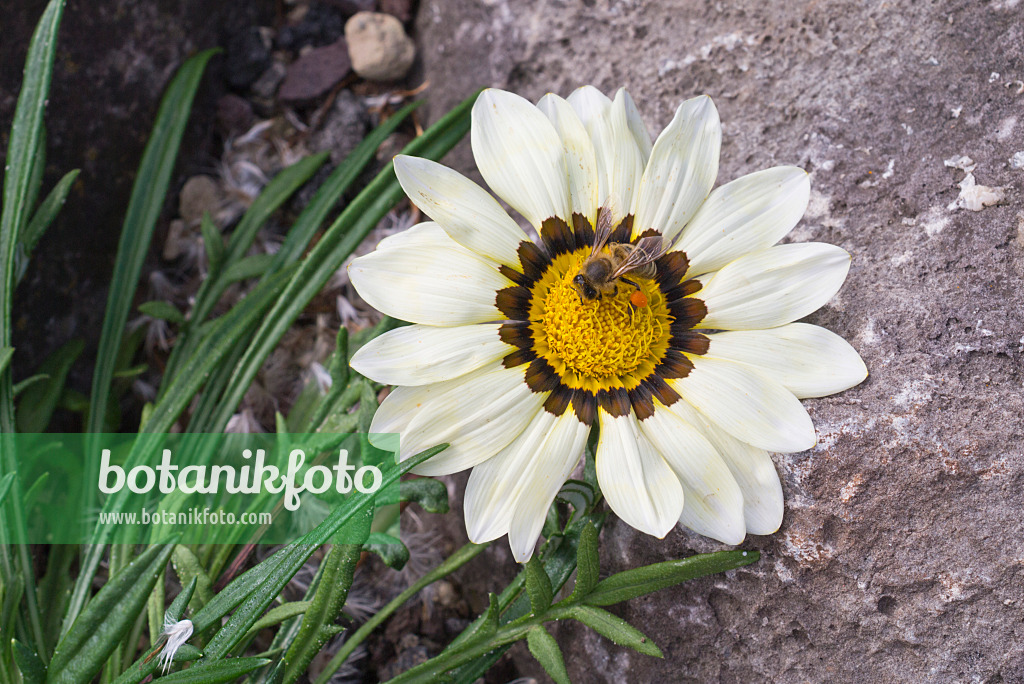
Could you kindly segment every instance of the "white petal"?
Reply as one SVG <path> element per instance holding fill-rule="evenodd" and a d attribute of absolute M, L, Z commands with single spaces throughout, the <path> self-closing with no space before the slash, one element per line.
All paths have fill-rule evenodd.
<path fill-rule="evenodd" d="M 413 203 L 440 225 L 451 238 L 469 250 L 503 264 L 518 267 L 520 263 L 517 251 L 520 242 L 529 239 L 518 225 L 487 192 L 467 178 L 455 171 L 428 159 L 400 155 L 394 158 L 395 172 L 402 187 Z"/>
<path fill-rule="evenodd" d="M 710 422 L 687 403 L 677 401 L 668 409 L 682 419 L 699 428 L 729 469 L 742 494 L 743 507 L 742 514 L 747 532 L 754 534 L 771 534 L 778 530 L 782 522 L 784 507 L 782 487 L 773 463 L 767 451 L 752 446 L 736 439 Z M 739 543 L 705 532 L 718 520 L 707 515 L 697 501 L 691 510 L 690 501 L 687 497 L 682 520 L 684 525 L 701 533 L 729 543 Z"/>
<path fill-rule="evenodd" d="M 528 478 L 519 494 L 509 530 L 509 540 L 513 555 L 517 562 L 524 563 L 531 557 L 549 509 L 556 495 L 583 455 L 590 428 L 581 422 L 571 410 L 567 410 L 558 418 L 542 448 L 536 452 L 528 470 Z"/>
<path fill-rule="evenodd" d="M 590 85 L 573 91 L 568 100 L 589 133 L 595 149 L 598 175 L 598 201 L 600 206 L 610 209 L 613 225 L 632 212 L 643 172 L 643 156 L 632 131 L 627 113 L 627 95 L 621 89 L 613 102 Z"/>
<path fill-rule="evenodd" d="M 810 190 L 809 178 L 805 171 L 796 167 L 775 167 L 744 176 L 714 190 L 684 229 L 675 248 L 685 252 L 689 260 L 689 277 L 717 270 L 743 255 L 769 248 L 788 233 L 799 221 L 807 206 Z"/>
<path fill-rule="evenodd" d="M 736 331 L 709 334 L 710 346 L 706 355 L 749 364 L 766 376 L 783 385 L 799 398 L 826 396 L 842 391 L 860 383 L 867 377 L 867 370 L 861 358 L 851 345 L 839 336 L 821 327 L 802 323 L 794 323 L 780 327 L 762 330 Z"/>
<path fill-rule="evenodd" d="M 474 467 L 467 483 L 464 500 L 464 509 L 468 538 L 475 543 L 485 543 L 508 533 L 517 501 L 525 486 L 529 486 L 527 472 L 533 459 L 540 453 L 545 440 L 556 421 L 556 416 L 542 410 L 515 440 L 496 455 Z"/>
<path fill-rule="evenodd" d="M 833 245 L 818 242 L 780 245 L 736 259 L 712 276 L 696 296 L 705 302 L 709 313 L 697 327 L 709 329 L 754 329 L 780 326 L 810 314 L 825 304 L 840 288 L 849 270 L 850 256 L 846 251 Z"/>
<path fill-rule="evenodd" d="M 537 106 L 551 121 L 563 143 L 572 211 L 585 217 L 593 224 L 596 220 L 598 205 L 598 177 L 596 156 L 593 144 L 585 128 L 577 115 L 568 102 L 554 94 L 549 93 L 540 99 Z"/>
<path fill-rule="evenodd" d="M 596 473 L 602 491 L 613 511 L 624 521 L 640 531 L 662 538 L 674 527 L 683 509 L 683 494 L 678 477 L 638 429 L 636 418 L 631 414 L 614 419 L 603 410 L 599 410 L 600 438 L 596 455 Z"/>
<path fill-rule="evenodd" d="M 570 220 L 570 206 L 563 146 L 558 134 L 546 116 L 531 103 L 518 95 L 495 89 L 488 89 L 479 94 L 472 111 L 471 144 L 478 169 L 492 190 L 526 218 L 538 231 L 543 220 L 555 216 Z"/>
<path fill-rule="evenodd" d="M 786 453 L 807 450 L 815 444 L 814 428 L 809 416 L 799 401 L 785 388 L 755 371 L 750 366 L 702 356 L 691 356 L 694 368 L 685 378 L 667 381 L 682 397 L 711 421 L 742 441 L 767 450 Z"/>
<path fill-rule="evenodd" d="M 524 381 L 524 369 L 505 369 L 499 363 L 467 374 L 451 381 L 416 387 L 398 387 L 382 402 L 373 419 L 370 433 L 400 433 L 401 460 L 441 443 L 450 443 L 449 448 L 412 471 L 423 476 L 455 473 L 487 460 L 513 441 L 531 421 L 540 409 L 547 395 L 533 393 Z"/>
<path fill-rule="evenodd" d="M 508 354 L 514 348 L 500 340 L 498 335 L 499 323 L 444 328 L 420 325 L 405 326 L 380 335 L 362 347 L 352 357 L 350 364 L 356 371 L 377 382 L 393 385 L 423 385 L 453 379 L 499 359 Z"/>
<path fill-rule="evenodd" d="M 721 143 L 721 126 L 717 110 L 709 97 L 703 96 L 685 101 L 679 106 L 671 123 L 660 135 L 655 143 L 641 182 L 633 234 L 638 234 L 648 229 L 658 230 L 670 240 L 675 238 L 695 214 L 710 192 L 717 176 Z"/>
<path fill-rule="evenodd" d="M 622 90 L 623 95 L 628 126 L 640 151 L 642 164 L 646 166 L 651 155 L 652 147 L 651 137 L 635 103 L 626 90 Z"/>
<path fill-rule="evenodd" d="M 730 470 L 700 429 L 659 404 L 651 416 L 640 422 L 641 429 L 679 478 L 684 488 L 684 507 L 682 513 L 687 519 L 700 521 L 699 530 L 690 524 L 686 524 L 700 533 L 728 544 L 739 544 L 745 536 L 743 495 Z"/>
<path fill-rule="evenodd" d="M 388 315 L 411 322 L 439 326 L 454 326 L 498 320 L 504 318 L 495 305 L 496 292 L 513 284 L 499 273 L 495 265 L 477 256 L 454 241 L 435 223 L 423 223 L 409 229 L 403 239 L 395 241 L 396 235 L 381 242 L 376 251 L 356 259 L 350 265 L 348 271 L 351 282 L 359 293 L 371 306 Z"/>

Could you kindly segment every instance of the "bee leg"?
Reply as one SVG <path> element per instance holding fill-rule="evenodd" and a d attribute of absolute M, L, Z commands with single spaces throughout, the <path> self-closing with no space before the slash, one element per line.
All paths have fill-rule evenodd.
<path fill-rule="evenodd" d="M 635 282 L 629 279 L 622 277 L 618 279 L 632 286 L 637 290 L 641 289 L 639 285 Z"/>

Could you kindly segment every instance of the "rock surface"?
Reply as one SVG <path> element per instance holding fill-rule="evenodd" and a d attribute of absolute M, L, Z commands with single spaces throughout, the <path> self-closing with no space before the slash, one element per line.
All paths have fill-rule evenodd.
<path fill-rule="evenodd" d="M 423 0 L 416 24 L 433 120 L 480 85 L 509 88 L 535 100 L 549 90 L 565 95 L 580 84 L 629 89 L 654 134 L 667 124 L 680 100 L 708 92 L 719 108 L 724 129 L 720 182 L 778 164 L 798 164 L 813 174 L 811 206 L 790 239 L 836 243 L 853 254 L 852 270 L 840 294 L 808 320 L 840 333 L 860 351 L 872 374 L 865 384 L 837 396 L 805 401 L 820 435 L 814 450 L 776 457 L 786 494 L 787 514 L 779 534 L 748 538 L 742 548 L 761 550 L 762 560 L 749 568 L 694 582 L 614 609 L 654 639 L 666 655 L 664 661 L 637 655 L 569 623 L 556 628 L 574 682 L 635 682 L 1024 682 L 1024 390 L 1024 293 L 1024 171 L 1011 163 L 1024 148 L 1024 23 L 1018 2 L 861 4 L 830 1 L 808 4 L 641 2 L 634 0 L 534 1 Z M 724 547 L 677 528 L 664 541 L 647 537 L 613 519 L 603 534 L 603 573 Z M 942 162 L 962 154 L 974 159 L 977 184 L 1005 188 L 1003 201 L 975 212 L 953 207 L 965 173 Z M 499 590 L 498 571 L 474 569 L 459 579 L 473 591 Z M 513 651 L 521 672 L 548 681 L 523 647 Z M 466 144 L 447 160 L 468 172 L 473 166 Z M 504 539 L 488 554 L 512 570 Z"/>
<path fill-rule="evenodd" d="M 345 25 L 345 35 L 348 42 L 353 70 L 360 76 L 369 80 L 386 82 L 400 79 L 406 75 L 415 58 L 415 45 L 405 32 L 400 20 L 389 14 L 370 12 L 359 12 L 351 17 Z"/>
<path fill-rule="evenodd" d="M 342 80 L 350 72 L 351 64 L 345 40 L 340 39 L 334 43 L 323 47 L 311 49 L 289 66 L 286 75 L 278 93 L 281 100 L 288 102 L 300 102 L 310 100 L 325 93 Z"/>

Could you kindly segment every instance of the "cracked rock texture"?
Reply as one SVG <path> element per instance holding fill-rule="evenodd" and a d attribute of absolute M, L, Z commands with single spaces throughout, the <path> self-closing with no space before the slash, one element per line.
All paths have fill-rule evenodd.
<path fill-rule="evenodd" d="M 653 638 L 666 655 L 661 661 L 624 650 L 573 624 L 556 628 L 573 681 L 816 682 L 1024 682 L 1024 374 L 1021 369 L 1024 346 L 1024 169 L 1010 161 L 1024 149 L 1024 3 L 1002 2 L 640 2 L 636 0 L 422 0 L 416 26 L 433 119 L 480 85 L 509 88 L 535 100 L 549 90 L 565 95 L 581 84 L 629 88 L 654 134 L 666 125 L 679 101 L 705 92 L 715 99 L 724 127 L 720 183 L 775 164 L 798 164 L 812 173 L 812 197 L 806 216 L 788 239 L 837 243 L 854 256 L 849 278 L 838 296 L 807 320 L 844 335 L 859 350 L 872 373 L 865 384 L 839 395 L 805 402 L 818 428 L 819 444 L 811 451 L 776 457 L 788 504 L 782 530 L 770 537 L 749 537 L 743 547 L 762 551 L 762 560 L 749 568 L 694 582 L 616 608 L 617 612 Z M 658 541 L 612 519 L 602 536 L 604 573 L 723 547 L 679 529 Z M 951 208 L 965 172 L 943 162 L 960 154 L 971 157 L 977 184 L 1006 188 L 1002 203 L 975 212 Z M 523 647 L 512 656 L 521 673 L 547 679 Z M 480 591 L 500 589 L 492 573 L 476 573 L 461 580 Z M 466 144 L 448 160 L 468 172 L 473 164 Z M 512 563 L 505 548 L 494 548 L 491 559 Z"/>

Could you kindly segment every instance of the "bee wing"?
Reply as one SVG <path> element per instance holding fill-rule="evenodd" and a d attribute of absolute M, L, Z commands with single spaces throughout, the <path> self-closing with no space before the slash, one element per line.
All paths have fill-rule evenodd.
<path fill-rule="evenodd" d="M 611 275 L 611 279 L 618 278 L 632 270 L 639 268 L 656 260 L 670 249 L 672 242 L 665 241 L 660 234 L 643 238 L 635 245 L 632 251 L 619 265 Z"/>
<path fill-rule="evenodd" d="M 595 235 L 591 255 L 592 256 L 596 255 L 606 244 L 612 232 L 613 227 L 612 225 L 611 212 L 607 207 L 599 209 L 598 216 L 597 225 L 595 229 Z"/>

